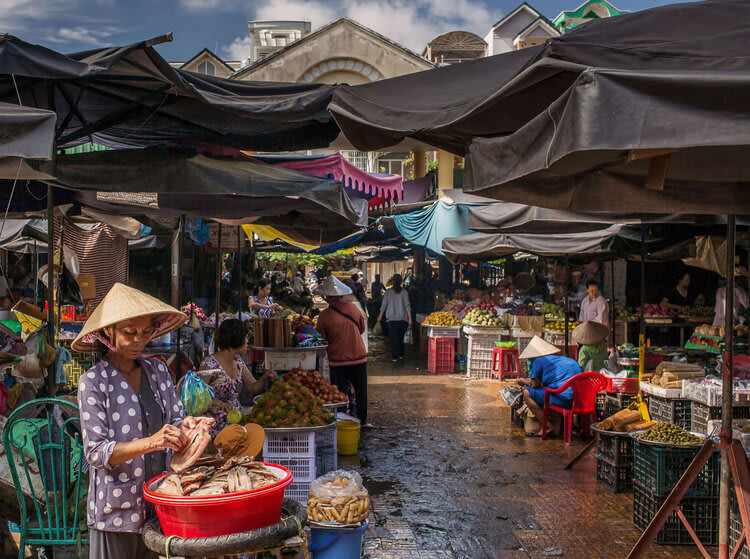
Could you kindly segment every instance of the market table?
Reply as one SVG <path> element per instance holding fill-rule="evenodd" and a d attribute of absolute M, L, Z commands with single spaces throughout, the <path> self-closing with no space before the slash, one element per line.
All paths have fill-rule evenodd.
<path fill-rule="evenodd" d="M 147 520 L 142 530 L 142 536 L 146 547 L 158 554 L 162 558 L 181 559 L 217 558 L 244 553 L 258 553 L 266 550 L 284 548 L 298 549 L 302 553 L 306 547 L 306 538 L 304 534 L 304 527 L 307 522 L 307 507 L 290 499 L 284 499 L 282 509 L 282 518 L 279 523 L 263 528 L 241 533 L 215 537 L 185 539 L 177 537 L 166 537 L 163 533 L 158 519 L 153 517 Z"/>

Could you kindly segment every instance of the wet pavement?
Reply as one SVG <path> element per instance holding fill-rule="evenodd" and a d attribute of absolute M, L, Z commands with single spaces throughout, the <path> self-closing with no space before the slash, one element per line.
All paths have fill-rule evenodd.
<path fill-rule="evenodd" d="M 498 381 L 474 381 L 460 375 L 431 375 L 418 355 L 411 355 L 404 366 L 392 366 L 380 339 L 371 340 L 371 359 L 368 366 L 369 386 L 369 421 L 375 426 L 362 432 L 359 458 L 340 457 L 340 467 L 355 466 L 362 474 L 371 496 L 373 511 L 365 541 L 365 552 L 370 559 L 465 558 L 621 558 L 625 558 L 640 534 L 632 524 L 632 494 L 614 494 L 595 482 L 595 454 L 593 450 L 570 471 L 563 468 L 586 447 L 586 442 L 576 437 L 568 448 L 561 439 L 545 440 L 527 437 L 510 423 L 510 409 L 500 398 Z M 693 546 L 652 546 L 649 557 L 667 558 L 697 558 L 702 556 Z"/>

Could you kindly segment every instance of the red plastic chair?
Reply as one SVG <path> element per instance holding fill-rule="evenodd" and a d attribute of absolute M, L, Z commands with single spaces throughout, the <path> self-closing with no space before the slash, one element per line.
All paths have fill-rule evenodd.
<path fill-rule="evenodd" d="M 595 407 L 597 394 L 606 387 L 606 378 L 598 372 L 585 372 L 576 375 L 557 389 L 545 389 L 542 428 L 542 438 L 546 439 L 547 423 L 550 408 L 562 414 L 564 423 L 564 445 L 570 445 L 571 440 L 573 415 L 578 413 L 581 417 L 581 424 L 583 432 L 586 437 L 590 436 L 590 425 L 591 417 L 595 417 L 596 411 Z M 550 401 L 551 394 L 560 394 L 569 388 L 573 389 L 573 402 L 571 410 L 552 405 Z"/>

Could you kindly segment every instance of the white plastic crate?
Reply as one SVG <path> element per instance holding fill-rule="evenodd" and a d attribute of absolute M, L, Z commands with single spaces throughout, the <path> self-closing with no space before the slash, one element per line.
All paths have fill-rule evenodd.
<path fill-rule="evenodd" d="M 433 338 L 446 338 L 457 339 L 460 337 L 461 327 L 459 326 L 436 326 L 428 325 L 428 337 Z"/>
<path fill-rule="evenodd" d="M 467 376 L 478 379 L 491 379 L 492 356 L 495 346 L 496 337 L 493 335 L 483 335 L 469 334 L 468 340 Z"/>
<path fill-rule="evenodd" d="M 296 501 L 304 505 L 307 505 L 308 496 L 311 483 L 310 481 L 299 481 L 294 480 L 285 490 L 285 497 Z"/>
<path fill-rule="evenodd" d="M 263 449 L 263 455 L 265 459 L 272 457 L 315 457 L 316 435 L 314 431 L 285 432 L 266 429 L 265 439 Z"/>
<path fill-rule="evenodd" d="M 312 348 L 305 350 L 282 348 L 274 348 L 272 349 L 264 349 L 265 357 L 264 365 L 266 370 L 281 371 L 289 371 L 296 368 L 300 368 L 306 370 L 314 370 L 316 365 L 317 355 L 317 349 Z"/>
<path fill-rule="evenodd" d="M 300 457 L 290 458 L 278 456 L 264 456 L 263 461 L 286 467 L 292 472 L 294 482 L 313 481 L 317 476 L 316 457 Z"/>

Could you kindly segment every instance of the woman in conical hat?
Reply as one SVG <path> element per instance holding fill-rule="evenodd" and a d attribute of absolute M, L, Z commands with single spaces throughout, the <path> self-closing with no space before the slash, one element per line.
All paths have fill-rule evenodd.
<path fill-rule="evenodd" d="M 576 361 L 570 358 L 560 355 L 560 349 L 535 335 L 520 356 L 521 359 L 528 359 L 529 378 L 518 380 L 519 384 L 525 385 L 524 394 L 524 401 L 533 415 L 541 422 L 543 411 L 545 388 L 557 389 L 572 377 L 583 371 Z M 550 403 L 558 407 L 571 408 L 573 401 L 573 393 L 571 388 L 562 393 L 551 395 Z M 559 435 L 561 423 L 559 414 L 550 414 L 550 431 Z M 537 434 L 526 431 L 530 435 Z"/>
<path fill-rule="evenodd" d="M 579 345 L 578 354 L 578 363 L 584 370 L 595 371 L 601 370 L 604 366 L 604 362 L 608 359 L 608 355 L 606 339 L 609 333 L 609 328 L 601 323 L 590 321 L 586 321 L 575 328 L 572 334 L 572 341 Z"/>
<path fill-rule="evenodd" d="M 213 419 L 186 417 L 165 365 L 154 359 L 144 359 L 139 356 L 149 340 L 179 328 L 187 319 L 184 314 L 154 298 L 122 284 L 115 284 L 85 324 L 72 346 L 77 351 L 101 351 L 104 357 L 79 379 L 78 399 L 85 456 L 91 467 L 87 509 L 91 556 L 112 559 L 155 556 L 145 548 L 139 533 L 146 518 L 146 506 L 142 496 L 144 483 L 167 470 L 172 452 L 177 452 L 198 440 L 205 443 Z"/>

